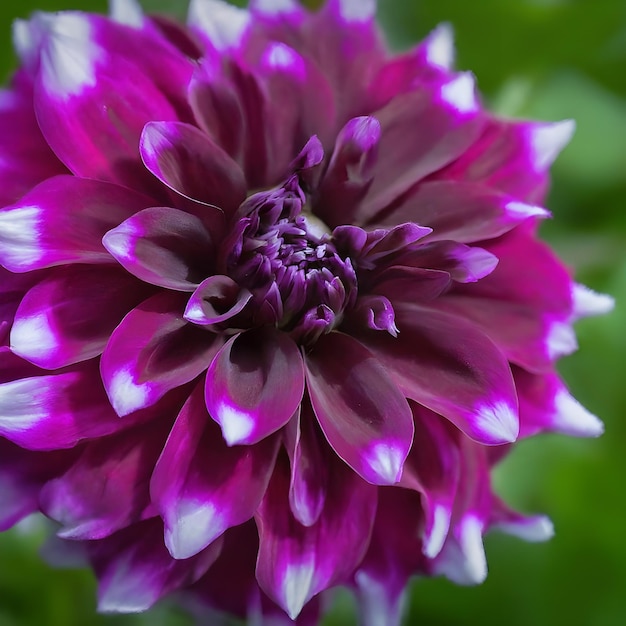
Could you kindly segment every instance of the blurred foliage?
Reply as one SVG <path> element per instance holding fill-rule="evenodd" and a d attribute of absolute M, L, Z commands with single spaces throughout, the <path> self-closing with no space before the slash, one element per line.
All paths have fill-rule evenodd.
<path fill-rule="evenodd" d="M 546 545 L 528 545 L 510 537 L 492 535 L 485 541 L 491 573 L 486 583 L 476 588 L 459 588 L 443 580 L 417 580 L 407 601 L 407 623 L 431 626 L 499 625 L 518 626 L 619 626 L 626 623 L 626 496 L 622 481 L 626 475 L 626 419 L 626 385 L 624 381 L 626 345 L 626 4 L 625 0 L 380 0 L 380 19 L 394 49 L 408 48 L 442 20 L 453 24 L 456 34 L 459 68 L 473 70 L 487 103 L 500 114 L 547 119 L 575 118 L 579 129 L 575 138 L 554 166 L 553 192 L 548 203 L 556 218 L 544 226 L 543 233 L 575 271 L 580 281 L 617 297 L 617 309 L 609 317 L 585 320 L 577 326 L 581 351 L 562 362 L 562 371 L 577 398 L 606 421 L 606 435 L 597 441 L 576 440 L 546 435 L 521 444 L 497 472 L 496 483 L 508 502 L 527 512 L 547 512 L 556 524 L 557 536 Z M 31 523 L 0 538 L 0 626 L 178 626 L 189 622 L 172 608 L 162 607 L 142 616 L 98 616 L 95 612 L 95 584 L 90 574 L 77 571 L 53 571 L 37 556 L 36 547 L 43 539 L 42 526 Z M 73 4 L 59 0 L 26 0 L 1 4 L 0 23 L 4 31 L 0 46 L 0 73 L 6 76 L 15 63 L 10 46 L 10 23 L 16 16 L 25 17 L 33 10 L 76 8 L 105 11 L 106 0 L 78 0 Z M 349 626 L 355 623 L 353 603 L 346 593 L 339 593 L 325 626 Z M 146 8 L 184 14 L 184 3 L 178 0 L 144 0 Z"/>

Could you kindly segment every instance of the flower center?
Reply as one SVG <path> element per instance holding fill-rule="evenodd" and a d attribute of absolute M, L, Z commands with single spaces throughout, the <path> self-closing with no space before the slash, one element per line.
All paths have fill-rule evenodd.
<path fill-rule="evenodd" d="M 238 210 L 226 262 L 226 271 L 238 284 L 251 292 L 256 306 L 256 324 L 273 324 L 291 333 L 301 342 L 312 342 L 325 332 L 329 332 L 341 322 L 345 310 L 355 303 L 357 288 L 356 274 L 349 258 L 342 258 L 334 248 L 327 225 L 305 210 L 306 199 L 297 175 L 293 175 L 282 187 L 258 193 L 248 198 Z"/>

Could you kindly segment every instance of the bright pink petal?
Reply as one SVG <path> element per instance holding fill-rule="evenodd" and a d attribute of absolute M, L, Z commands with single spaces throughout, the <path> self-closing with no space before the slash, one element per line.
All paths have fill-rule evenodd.
<path fill-rule="evenodd" d="M 0 210 L 0 261 L 4 267 L 15 272 L 23 272 L 68 263 L 112 263 L 113 259 L 102 244 L 102 238 L 106 232 L 133 214 L 153 203 L 149 198 L 128 189 L 108 183 L 68 176 L 59 176 L 47 180 L 36 187 L 13 206 Z"/>
<path fill-rule="evenodd" d="M 333 333 L 321 337 L 306 357 L 307 386 L 315 413 L 326 438 L 337 454 L 368 482 L 383 485 L 399 482 L 403 465 L 413 441 L 413 416 L 406 400 L 371 353 L 355 340 L 344 334 Z"/>
<path fill-rule="evenodd" d="M 127 270 L 145 282 L 171 289 L 183 291 L 193 291 L 207 274 L 211 272 L 214 251 L 211 238 L 200 219 L 188 213 L 173 208 L 153 207 L 143 210 L 129 218 L 115 228 L 106 233 L 103 239 L 103 244 L 112 256 Z"/>
<path fill-rule="evenodd" d="M 332 475 L 323 512 L 315 524 L 308 527 L 301 525 L 292 515 L 288 506 L 289 472 L 286 461 L 277 465 L 266 495 L 259 508 L 256 517 L 260 540 L 257 568 L 257 579 L 262 589 L 293 619 L 297 617 L 306 603 L 320 592 L 335 584 L 346 581 L 363 557 L 368 544 L 376 509 L 376 489 L 362 480 L 337 460 L 332 468 Z"/>
<path fill-rule="evenodd" d="M 112 332 L 127 312 L 151 294 L 151 290 L 118 268 L 105 266 L 94 269 L 88 265 L 74 265 L 56 269 L 46 278 L 28 291 L 17 309 L 10 337 L 12 352 L 45 369 L 56 369 L 98 356 L 103 350 Z"/>
<path fill-rule="evenodd" d="M 153 405 L 169 391 L 187 383 L 195 378 L 208 367 L 214 355 L 221 345 L 221 340 L 216 334 L 209 333 L 186 321 L 182 315 L 185 300 L 181 293 L 165 292 L 148 299 L 130 312 L 112 334 L 102 356 L 101 365 L 102 378 L 111 404 L 119 416 L 125 416 L 139 409 Z"/>
<path fill-rule="evenodd" d="M 229 528 L 243 523 L 252 518 L 267 488 L 280 442 L 278 436 L 270 437 L 253 446 L 227 446 L 221 436 L 218 426 L 209 416 L 205 407 L 203 385 L 198 384 L 179 415 L 152 477 L 151 486 L 152 499 L 165 522 L 165 543 L 175 559 L 186 559 L 198 553 L 218 538 Z"/>
<path fill-rule="evenodd" d="M 144 164 L 162 183 L 182 196 L 219 208 L 229 216 L 233 213 L 246 196 L 246 182 L 240 167 L 230 158 L 226 152 L 205 133 L 194 126 L 177 122 L 150 122 L 145 127 L 141 136 L 140 151 Z"/>
<path fill-rule="evenodd" d="M 219 352 L 211 364 L 206 381 L 206 404 L 211 417 L 220 425 L 224 438 L 229 446 L 240 444 L 252 444 L 260 441 L 286 424 L 299 406 L 304 390 L 304 369 L 300 353 L 296 345 L 288 335 L 270 328 L 262 328 L 237 335 L 228 341 Z"/>
<path fill-rule="evenodd" d="M 519 429 L 516 394 L 509 364 L 493 342 L 475 326 L 458 316 L 448 314 L 433 308 L 403 305 L 395 307 L 399 340 L 386 334 L 373 332 L 359 336 L 359 340 L 371 351 L 406 396 L 446 417 L 470 437 L 487 446 L 515 441 Z"/>

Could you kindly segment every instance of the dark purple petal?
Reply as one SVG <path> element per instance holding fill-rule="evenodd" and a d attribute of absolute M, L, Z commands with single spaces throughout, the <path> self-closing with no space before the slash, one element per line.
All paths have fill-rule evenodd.
<path fill-rule="evenodd" d="M 437 298 L 449 287 L 451 280 L 450 272 L 431 269 L 423 269 L 418 267 L 392 266 L 377 276 L 375 284 L 370 287 L 370 291 L 389 300 L 392 304 L 397 302 L 414 303 L 425 302 Z"/>
<path fill-rule="evenodd" d="M 11 348 L 14 353 L 45 369 L 56 369 L 97 356 L 102 352 L 112 332 L 128 311 L 150 295 L 152 290 L 118 268 L 103 266 L 95 269 L 88 265 L 73 265 L 56 269 L 51 274 L 28 291 L 18 307 L 10 336 Z"/>
<path fill-rule="evenodd" d="M 148 169 L 166 186 L 185 197 L 219 208 L 229 216 L 233 213 L 246 196 L 246 182 L 240 167 L 205 133 L 192 125 L 175 122 L 149 122 L 143 129 L 140 146 L 141 158 Z"/>
<path fill-rule="evenodd" d="M 97 363 L 90 361 L 62 373 L 38 376 L 14 380 L 0 384 L 0 434 L 10 440 L 25 448 L 33 450 L 49 450 L 72 447 L 83 439 L 99 437 L 118 431 L 146 418 L 146 415 L 138 415 L 126 422 L 120 421 L 107 400 L 98 371 Z"/>
<path fill-rule="evenodd" d="M 390 225 L 410 221 L 433 228 L 433 232 L 427 236 L 428 240 L 453 240 L 463 243 L 469 243 L 497 237 L 510 230 L 523 221 L 531 217 L 545 218 L 550 215 L 545 209 L 518 201 L 513 197 L 479 183 L 460 181 L 434 181 L 418 185 L 415 191 L 409 194 L 387 215 L 381 221 L 381 225 Z"/>
<path fill-rule="evenodd" d="M 460 317 L 427 307 L 403 305 L 395 307 L 399 340 L 383 333 L 360 334 L 359 339 L 374 355 L 403 393 L 409 398 L 446 417 L 470 437 L 485 445 L 492 445 L 515 441 L 519 430 L 516 393 L 509 364 L 493 342 L 475 326 Z"/>
<path fill-rule="evenodd" d="M 154 203 L 151 199 L 128 189 L 108 183 L 68 176 L 59 176 L 47 180 L 36 187 L 13 206 L 0 210 L 0 263 L 13 272 L 23 272 L 68 263 L 111 263 L 113 259 L 102 244 L 102 238 L 107 231 L 116 226 L 136 212 Z"/>
<path fill-rule="evenodd" d="M 315 413 L 326 438 L 337 454 L 368 482 L 383 485 L 398 483 L 403 465 L 413 440 L 413 418 L 408 403 L 374 356 L 357 341 L 346 335 L 337 332 L 321 337 L 306 358 L 307 386 Z"/>
<path fill-rule="evenodd" d="M 127 270 L 145 282 L 171 289 L 183 291 L 193 291 L 206 275 L 210 273 L 214 253 L 212 241 L 201 220 L 193 215 L 173 208 L 153 207 L 142 210 L 105 234 L 103 244 L 112 256 Z"/>
<path fill-rule="evenodd" d="M 246 289 L 243 289 L 228 276 L 220 275 L 215 275 L 209 277 L 200 284 L 188 301 L 184 315 L 185 319 L 201 326 L 211 326 L 218 325 L 241 313 L 253 295 Z"/>
<path fill-rule="evenodd" d="M 240 444 L 252 444 L 261 440 L 285 425 L 299 406 L 304 390 L 304 368 L 299 350 L 289 336 L 279 331 L 267 327 L 246 332 L 231 338 L 217 354 L 209 369 L 206 382 L 206 404 L 211 417 L 220 425 L 224 438 L 229 446 Z"/>
<path fill-rule="evenodd" d="M 306 526 L 311 526 L 318 520 L 325 503 L 329 477 L 328 470 L 328 457 L 329 451 L 316 423 L 316 418 L 308 401 L 303 403 L 301 410 L 296 413 L 284 430 L 284 439 L 291 466 L 291 476 L 289 494 L 289 502 L 292 513 L 299 522 Z"/>
<path fill-rule="evenodd" d="M 186 559 L 196 554 L 213 542 L 229 528 L 243 523 L 252 518 L 266 490 L 274 464 L 280 441 L 278 436 L 268 437 L 254 446 L 227 446 L 223 440 L 217 425 L 209 416 L 205 407 L 203 385 L 198 384 L 179 415 L 154 471 L 151 483 L 152 500 L 165 522 L 165 542 L 171 555 L 177 559 Z"/>
<path fill-rule="evenodd" d="M 345 582 L 363 557 L 368 544 L 376 509 L 376 489 L 366 483 L 337 460 L 333 465 L 325 505 L 319 520 L 310 527 L 304 526 L 293 517 L 287 504 L 289 495 L 289 470 L 287 462 L 278 462 L 264 500 L 256 513 L 260 542 L 256 573 L 260 587 L 293 619 L 297 617 L 306 603 L 320 592 L 337 583 Z M 346 524 L 347 515 L 351 523 Z"/>
<path fill-rule="evenodd" d="M 153 405 L 169 391 L 187 383 L 195 378 L 207 368 L 222 342 L 217 335 L 207 332 L 188 322 L 183 318 L 184 298 L 182 294 L 165 292 L 148 299 L 130 312 L 112 334 L 102 356 L 101 365 L 102 378 L 111 404 L 119 416 L 125 416 L 139 409 Z"/>
<path fill-rule="evenodd" d="M 465 152 L 478 137 L 483 125 L 483 116 L 475 94 L 473 77 L 468 74 L 461 74 L 434 88 L 423 87 L 397 97 L 374 115 L 380 121 L 382 132 L 378 153 L 386 157 L 378 159 L 373 171 L 374 177 L 372 185 L 363 201 L 356 217 L 360 223 L 365 223 L 420 180 L 451 162 Z"/>
<path fill-rule="evenodd" d="M 42 509 L 48 517 L 62 524 L 57 534 L 63 538 L 77 540 L 92 540 L 107 537 L 131 524 L 155 515 L 156 511 L 150 499 L 149 483 L 153 468 L 162 449 L 172 424 L 173 414 L 163 410 L 164 415 L 152 420 L 147 428 L 145 425 L 87 443 L 80 455 L 66 472 L 46 484 L 41 493 L 40 500 Z"/>
<path fill-rule="evenodd" d="M 188 560 L 175 560 L 169 554 L 162 540 L 163 527 L 160 519 L 154 518 L 129 527 L 107 538 L 91 542 L 87 546 L 88 555 L 98 578 L 98 610 L 105 613 L 133 613 L 145 611 L 167 594 L 194 583 L 206 572 L 219 555 L 221 543 L 217 542 L 202 552 Z"/>

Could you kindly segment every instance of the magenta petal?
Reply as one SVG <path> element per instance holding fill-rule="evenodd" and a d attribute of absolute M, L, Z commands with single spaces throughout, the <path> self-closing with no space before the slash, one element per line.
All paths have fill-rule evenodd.
<path fill-rule="evenodd" d="M 220 536 L 229 528 L 243 523 L 252 518 L 267 488 L 280 442 L 278 436 L 268 437 L 254 446 L 226 446 L 220 434 L 219 427 L 210 418 L 205 407 L 203 385 L 199 383 L 180 413 L 152 476 L 151 487 L 152 499 L 165 522 L 165 543 L 175 559 L 186 559 L 198 553 Z"/>
<path fill-rule="evenodd" d="M 46 484 L 39 499 L 45 515 L 63 525 L 57 534 L 65 539 L 90 540 L 106 537 L 123 528 L 155 514 L 154 507 L 150 500 L 149 483 L 153 468 L 164 444 L 171 425 L 172 417 L 165 412 L 164 416 L 151 420 L 150 425 L 127 430 L 120 434 L 90 442 L 85 446 L 80 455 L 67 472 Z"/>
<path fill-rule="evenodd" d="M 317 522 L 309 527 L 301 525 L 292 515 L 288 506 L 289 472 L 286 462 L 278 462 L 266 495 L 256 515 L 260 544 L 256 572 L 259 585 L 293 620 L 297 617 L 306 603 L 315 595 L 333 585 L 347 580 L 363 557 L 368 544 L 376 509 L 377 490 L 337 461 L 333 464 L 332 475 L 323 512 Z"/>
<path fill-rule="evenodd" d="M 452 240 L 462 243 L 469 243 L 497 237 L 510 230 L 523 221 L 532 217 L 545 218 L 550 215 L 545 209 L 518 201 L 513 197 L 482 184 L 455 180 L 453 181 L 434 181 L 418 185 L 415 191 L 410 193 L 386 216 L 381 221 L 382 226 L 411 221 L 433 228 L 433 232 L 427 236 L 428 240 Z"/>
<path fill-rule="evenodd" d="M 284 430 L 285 445 L 290 459 L 291 469 L 291 477 L 289 493 L 289 503 L 294 516 L 302 525 L 311 526 L 318 520 L 324 506 L 329 479 L 328 470 L 328 449 L 316 423 L 316 419 L 309 402 L 303 402 L 302 410 L 296 413 Z"/>
<path fill-rule="evenodd" d="M 28 291 L 18 307 L 11 332 L 11 348 L 14 353 L 45 369 L 56 369 L 97 356 L 102 352 L 112 332 L 129 310 L 150 295 L 151 290 L 118 268 L 105 266 L 94 269 L 88 265 L 73 265 L 56 269 L 46 278 Z"/>
<path fill-rule="evenodd" d="M 206 550 L 188 560 L 181 561 L 175 560 L 170 556 L 162 540 L 163 529 L 160 519 L 154 518 L 129 527 L 107 538 L 91 542 L 87 546 L 88 554 L 98 578 L 98 610 L 105 613 L 133 613 L 145 611 L 167 594 L 189 586 L 198 580 L 209 568 L 218 556 L 221 548 L 221 542 L 216 542 Z"/>
<path fill-rule="evenodd" d="M 228 276 L 214 275 L 203 281 L 189 299 L 184 316 L 186 320 L 202 326 L 213 326 L 230 319 L 241 312 L 252 298 L 252 294 L 248 290 L 243 289 Z"/>
<path fill-rule="evenodd" d="M 246 182 L 240 167 L 205 133 L 193 126 L 177 122 L 150 122 L 145 126 L 141 138 L 140 150 L 143 161 L 148 169 L 167 186 L 184 197 L 217 207 L 230 216 L 246 197 Z"/>
<path fill-rule="evenodd" d="M 380 273 L 371 289 L 372 292 L 385 297 L 392 303 L 400 302 L 411 303 L 425 302 L 437 298 L 449 287 L 451 280 L 450 274 L 446 271 L 403 266 L 393 266 Z"/>
<path fill-rule="evenodd" d="M 188 213 L 173 208 L 153 207 L 142 210 L 105 234 L 103 244 L 110 253 L 123 267 L 143 281 L 170 289 L 185 291 L 193 291 L 205 276 L 210 273 L 212 263 L 213 249 L 211 238 L 200 219 Z"/>
<path fill-rule="evenodd" d="M 90 361 L 62 373 L 18 379 L 0 384 L 0 435 L 30 450 L 47 450 L 72 447 L 83 439 L 103 436 L 120 430 L 134 424 L 134 419 L 125 424 L 116 416 L 107 400 L 97 368 L 97 363 Z M 137 421 L 144 418 L 136 415 Z"/>
<path fill-rule="evenodd" d="M 267 327 L 246 332 L 231 338 L 216 355 L 209 369 L 206 382 L 206 405 L 211 416 L 221 427 L 224 438 L 229 446 L 240 444 L 252 444 L 260 441 L 286 424 L 299 406 L 304 392 L 304 369 L 301 355 L 295 343 L 284 333 Z"/>
<path fill-rule="evenodd" d="M 328 441 L 338 455 L 368 482 L 381 485 L 393 484 L 399 482 L 403 465 L 413 441 L 413 417 L 407 401 L 372 354 L 353 338 L 339 333 L 332 333 L 320 338 L 306 358 L 307 386 L 315 414 Z M 393 341 L 391 336 L 383 333 Z"/>
<path fill-rule="evenodd" d="M 102 356 L 101 365 L 102 378 L 112 406 L 118 415 L 125 416 L 139 409 L 152 405 L 169 391 L 187 383 L 204 371 L 221 345 L 221 339 L 213 333 L 209 333 L 186 321 L 182 315 L 185 299 L 183 295 L 173 292 L 164 292 L 147 300 L 130 312 L 112 334 Z"/>
<path fill-rule="evenodd" d="M 13 272 L 23 272 L 68 263 L 109 263 L 113 260 L 102 244 L 104 234 L 134 213 L 154 203 L 149 198 L 133 191 L 109 183 L 66 176 L 59 176 L 44 181 L 14 205 L 0 211 L 0 263 Z"/>
<path fill-rule="evenodd" d="M 458 316 L 454 316 L 432 308 L 403 305 L 395 307 L 400 340 L 382 333 L 371 333 L 359 336 L 359 340 L 372 352 L 405 395 L 447 418 L 470 437 L 487 446 L 515 441 L 519 429 L 516 393 L 509 364 L 493 342 L 475 326 Z"/>

